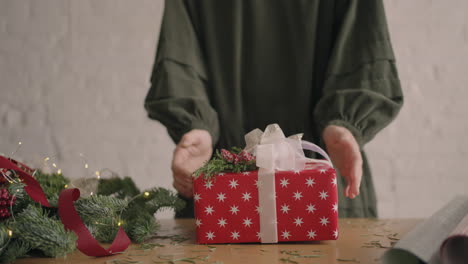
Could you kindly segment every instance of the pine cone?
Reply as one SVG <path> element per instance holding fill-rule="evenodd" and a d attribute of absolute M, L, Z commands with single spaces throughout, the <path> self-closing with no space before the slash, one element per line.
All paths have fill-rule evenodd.
<path fill-rule="evenodd" d="M 235 161 L 236 155 L 225 149 L 221 149 L 221 155 L 224 160 L 228 162 L 233 163 Z"/>
<path fill-rule="evenodd" d="M 249 162 L 254 160 L 256 158 L 253 155 L 245 151 L 241 151 L 243 152 L 240 152 L 238 156 L 239 156 L 242 161 Z"/>

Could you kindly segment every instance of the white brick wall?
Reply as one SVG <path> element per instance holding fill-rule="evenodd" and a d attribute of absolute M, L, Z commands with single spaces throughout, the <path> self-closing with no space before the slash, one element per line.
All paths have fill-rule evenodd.
<path fill-rule="evenodd" d="M 0 0 L 0 152 L 8 154 L 16 148 L 18 140 L 24 142 L 16 157 L 41 167 L 44 156 L 50 156 L 69 177 L 80 177 L 86 172 L 78 153 L 84 153 L 92 170 L 107 167 L 123 175 L 132 175 L 140 187 L 155 186 L 172 186 L 169 166 L 173 145 L 163 127 L 158 123 L 147 119 L 142 103 L 148 88 L 161 17 L 162 0 L 146 0 L 130 1 L 120 0 Z M 378 192 L 380 214 L 384 217 L 427 217 L 457 193 L 468 193 L 468 141 L 465 136 L 468 126 L 464 104 L 468 98 L 468 75 L 466 71 L 468 58 L 468 20 L 463 11 L 468 9 L 468 2 L 462 0 L 442 1 L 418 0 L 386 0 L 387 14 L 405 95 L 406 103 L 398 119 L 366 147 L 371 160 Z"/>

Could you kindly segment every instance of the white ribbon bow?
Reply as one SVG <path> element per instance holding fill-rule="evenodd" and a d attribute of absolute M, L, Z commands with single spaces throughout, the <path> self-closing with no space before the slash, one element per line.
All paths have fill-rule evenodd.
<path fill-rule="evenodd" d="M 244 150 L 256 156 L 256 163 L 257 167 L 272 170 L 293 171 L 304 170 L 306 162 L 316 162 L 325 163 L 331 166 L 333 166 L 330 159 L 326 152 L 316 145 L 306 141 L 301 141 L 303 134 L 296 134 L 286 138 L 278 124 L 269 124 L 264 132 L 258 128 L 245 135 L 246 146 Z M 325 160 L 309 159 L 304 154 L 303 149 L 311 150 L 320 154 L 327 159 Z"/>
<path fill-rule="evenodd" d="M 286 138 L 278 124 L 269 124 L 264 132 L 259 129 L 254 130 L 245 135 L 246 146 L 244 150 L 256 156 L 256 164 L 259 168 L 258 177 L 260 184 L 258 191 L 260 212 L 260 235 L 262 243 L 275 243 L 278 241 L 277 228 L 276 205 L 275 174 L 275 170 L 288 171 L 299 171 L 304 169 L 307 162 L 311 161 L 325 163 L 332 166 L 331 161 L 326 152 L 316 145 L 306 141 L 301 140 L 303 134 L 297 134 Z M 327 159 L 325 160 L 317 160 L 306 158 L 302 149 L 307 149 L 319 153 Z"/>

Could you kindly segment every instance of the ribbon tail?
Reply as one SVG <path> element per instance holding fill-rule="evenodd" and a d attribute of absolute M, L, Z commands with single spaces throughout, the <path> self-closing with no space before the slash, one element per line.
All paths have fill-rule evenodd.
<path fill-rule="evenodd" d="M 71 230 L 78 236 L 77 247 L 81 252 L 88 256 L 100 257 L 104 256 L 108 256 L 122 252 L 127 249 L 131 242 L 124 230 L 121 226 L 114 240 L 108 249 L 104 249 L 92 235 L 84 224 L 75 208 L 74 203 L 80 196 L 80 191 L 77 189 L 65 189 L 60 194 L 58 202 L 58 212 L 61 220 L 67 230 Z"/>
<path fill-rule="evenodd" d="M 302 148 L 308 150 L 310 150 L 314 152 L 318 153 L 323 156 L 326 160 L 327 162 L 328 160 L 329 165 L 333 167 L 333 164 L 330 158 L 326 152 L 323 149 L 316 145 L 307 141 L 302 141 Z"/>

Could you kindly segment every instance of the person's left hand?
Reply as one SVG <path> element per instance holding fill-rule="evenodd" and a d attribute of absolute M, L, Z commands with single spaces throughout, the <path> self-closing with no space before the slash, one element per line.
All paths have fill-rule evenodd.
<path fill-rule="evenodd" d="M 359 191 L 362 175 L 362 168 L 363 162 L 361 153 L 357 141 L 349 130 L 343 127 L 333 125 L 329 125 L 324 130 L 322 135 L 329 155 L 334 165 L 345 179 L 347 183 L 344 191 L 344 195 L 352 199 L 359 195 Z"/>

